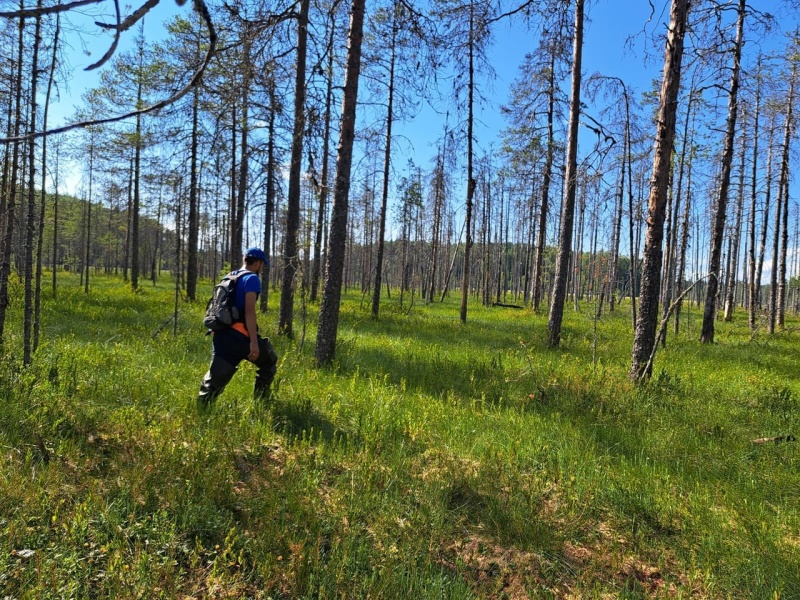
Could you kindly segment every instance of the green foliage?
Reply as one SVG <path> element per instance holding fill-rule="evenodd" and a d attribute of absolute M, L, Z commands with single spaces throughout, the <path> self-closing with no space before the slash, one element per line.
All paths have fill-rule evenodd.
<path fill-rule="evenodd" d="M 787 598 L 800 596 L 800 474 L 797 442 L 753 444 L 752 439 L 798 434 L 798 348 L 792 332 L 751 337 L 744 317 L 720 327 L 718 345 L 697 343 L 699 320 L 688 306 L 684 321 L 691 329 L 657 355 L 654 380 L 639 388 L 628 381 L 631 335 L 626 303 L 598 321 L 568 310 L 561 350 L 546 348 L 546 316 L 472 303 L 468 324 L 461 325 L 455 300 L 402 310 L 387 299 L 376 322 L 355 293 L 344 298 L 335 365 L 328 369 L 314 369 L 313 346 L 272 337 L 281 358 L 272 402 L 265 407 L 251 400 L 253 369 L 245 364 L 209 414 L 197 415 L 193 401 L 208 360 L 209 342 L 200 329 L 202 303 L 180 306 L 177 337 L 163 324 L 171 315 L 173 284 L 167 281 L 134 294 L 121 280 L 97 276 L 91 295 L 82 294 L 76 277 L 63 275 L 57 304 L 44 297 L 44 343 L 27 369 L 12 355 L 19 341 L 13 304 L 0 375 L 0 596 L 19 598 L 158 598 L 195 597 L 264 598 L 401 598 L 620 597 Z M 258 317 L 265 332 L 275 331 L 275 311 Z M 315 336 L 312 313 L 307 340 Z"/>

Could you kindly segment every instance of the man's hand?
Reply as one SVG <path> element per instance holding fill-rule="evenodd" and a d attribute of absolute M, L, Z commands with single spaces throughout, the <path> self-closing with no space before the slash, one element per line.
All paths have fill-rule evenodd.
<path fill-rule="evenodd" d="M 256 361 L 260 354 L 256 332 L 258 331 L 257 327 L 256 314 L 255 308 L 257 295 L 255 292 L 247 292 L 245 295 L 245 309 L 244 316 L 245 326 L 250 337 L 250 351 L 247 359 L 252 362 Z"/>

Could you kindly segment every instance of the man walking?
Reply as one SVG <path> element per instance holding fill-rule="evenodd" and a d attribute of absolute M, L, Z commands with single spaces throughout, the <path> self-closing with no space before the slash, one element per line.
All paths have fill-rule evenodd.
<path fill-rule="evenodd" d="M 270 395 L 270 387 L 276 372 L 278 358 L 268 338 L 258 336 L 256 312 L 257 299 L 261 291 L 260 273 L 264 265 L 270 264 L 266 255 L 260 248 L 251 248 L 246 251 L 242 267 L 230 275 L 237 278 L 235 289 L 235 303 L 241 317 L 230 326 L 213 333 L 211 364 L 201 383 L 197 404 L 199 409 L 206 409 L 225 388 L 237 370 L 241 361 L 246 359 L 254 364 L 257 368 L 254 392 L 254 399 L 268 399 Z"/>

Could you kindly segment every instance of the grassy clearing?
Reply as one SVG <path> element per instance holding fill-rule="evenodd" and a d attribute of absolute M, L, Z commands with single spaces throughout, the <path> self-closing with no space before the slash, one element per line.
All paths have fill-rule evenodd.
<path fill-rule="evenodd" d="M 168 282 L 132 294 L 119 280 L 95 278 L 88 297 L 65 275 L 57 302 L 45 301 L 43 345 L 27 370 L 7 352 L 0 371 L 0 596 L 14 598 L 690 598 L 800 598 L 800 471 L 798 443 L 752 444 L 752 439 L 800 433 L 797 320 L 778 336 L 749 335 L 743 314 L 732 324 L 719 324 L 718 345 L 700 346 L 696 308 L 687 330 L 658 355 L 653 382 L 639 389 L 627 381 L 631 335 L 627 309 L 598 320 L 568 310 L 563 346 L 555 352 L 545 347 L 546 316 L 472 304 L 467 326 L 460 325 L 456 299 L 403 311 L 385 300 L 380 321 L 373 321 L 355 292 L 344 299 L 336 365 L 324 370 L 312 368 L 315 308 L 310 306 L 306 344 L 272 338 L 281 358 L 275 396 L 269 407 L 253 405 L 252 369 L 244 365 L 209 416 L 197 416 L 193 401 L 208 360 L 209 342 L 199 329 L 201 306 L 182 305 L 177 338 L 169 327 L 152 337 L 171 312 L 172 284 Z M 20 346 L 17 306 L 12 309 L 7 350 Z M 277 310 L 259 318 L 265 331 L 274 330 Z"/>

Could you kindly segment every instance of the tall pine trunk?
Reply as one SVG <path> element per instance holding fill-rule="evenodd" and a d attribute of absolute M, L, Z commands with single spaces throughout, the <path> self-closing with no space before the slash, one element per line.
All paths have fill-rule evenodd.
<path fill-rule="evenodd" d="M 316 228 L 315 232 L 314 251 L 311 282 L 310 301 L 315 303 L 318 298 L 319 283 L 321 279 L 323 234 L 326 217 L 329 188 L 329 154 L 333 91 L 335 16 L 332 10 L 328 46 L 328 56 L 326 92 L 322 155 L 322 167 Z"/>
<path fill-rule="evenodd" d="M 566 178 L 566 189 L 563 202 L 555 276 L 550 306 L 548 325 L 549 334 L 548 343 L 552 348 L 559 345 L 569 274 L 569 267 L 571 254 L 577 178 L 577 153 L 580 112 L 580 95 L 584 16 L 584 0 L 575 0 L 575 18 L 573 42 L 573 55 L 570 112 L 568 131 Z"/>
<path fill-rule="evenodd" d="M 13 144 L 12 149 L 10 181 L 6 191 L 7 195 L 4 214 L 5 228 L 0 258 L 0 323 L 0 350 L 3 349 L 5 338 L 4 334 L 7 309 L 9 304 L 8 287 L 11 269 L 11 259 L 16 205 L 18 174 L 20 147 L 20 143 L 17 139 Z M 14 137 L 19 138 L 22 120 L 22 82 L 24 47 L 24 35 L 25 19 L 20 16 L 18 27 L 17 70 L 14 91 Z M 24 2 L 20 1 L 20 10 L 24 9 Z"/>
<path fill-rule="evenodd" d="M 46 204 L 47 147 L 47 134 L 42 136 L 42 142 L 41 203 L 38 226 L 34 298 L 33 349 L 34 353 L 38 348 L 40 329 L 41 297 L 41 286 L 43 255 L 43 246 Z M 60 32 L 60 13 L 56 18 L 56 26 L 53 39 L 53 48 L 43 111 L 42 131 L 47 132 L 48 115 L 57 62 Z M 57 224 L 55 220 L 52 227 L 57 230 Z M 55 279 L 54 279 L 53 292 L 55 296 Z M 52 269 L 55 276 L 55 261 Z"/>
<path fill-rule="evenodd" d="M 375 278 L 372 302 L 372 314 L 374 318 L 378 318 L 379 312 L 381 288 L 383 277 L 383 269 L 387 206 L 388 202 L 390 168 L 391 164 L 391 150 L 393 115 L 394 84 L 396 53 L 396 40 L 398 28 L 397 17 L 397 6 L 393 10 L 392 37 L 390 52 L 390 63 L 388 89 L 386 140 L 384 154 L 383 177 L 376 263 Z"/>
<path fill-rule="evenodd" d="M 780 251 L 778 265 L 778 286 L 776 302 L 776 315 L 777 325 L 783 329 L 785 312 L 787 282 L 786 278 L 787 270 L 789 201 L 789 174 L 790 148 L 793 126 L 793 112 L 795 97 L 795 83 L 798 59 L 793 56 L 786 112 L 782 158 L 779 182 L 779 196 L 782 200 L 778 202 L 777 210 L 782 212 L 780 238 Z M 775 231 L 776 239 L 779 231 Z"/>
<path fill-rule="evenodd" d="M 190 155 L 190 178 L 188 228 L 186 255 L 186 293 L 188 300 L 194 301 L 196 297 L 198 274 L 198 252 L 199 218 L 198 161 L 199 129 L 199 87 L 195 87 L 192 93 L 192 105 Z"/>
<path fill-rule="evenodd" d="M 735 304 L 735 297 L 737 285 L 737 276 L 739 269 L 739 256 L 744 198 L 745 165 L 746 143 L 746 136 L 743 131 L 738 185 L 735 222 L 732 234 L 729 238 L 728 255 L 728 265 L 726 279 L 725 299 L 723 321 L 728 322 L 732 321 Z M 743 120 L 746 126 L 746 112 L 743 111 Z"/>
<path fill-rule="evenodd" d="M 33 304 L 33 249 L 35 240 L 36 226 L 35 159 L 35 139 L 32 137 L 28 142 L 28 169 L 27 212 L 24 251 L 25 255 L 24 262 L 24 291 L 23 364 L 30 365 L 32 358 L 33 318 L 34 309 Z M 41 16 L 37 14 L 35 21 L 33 47 L 32 51 L 29 126 L 29 134 L 33 136 L 36 131 L 38 80 L 39 69 L 38 64 L 39 50 L 41 42 Z M 41 8 L 42 4 L 41 0 L 37 1 L 37 8 Z"/>
<path fill-rule="evenodd" d="M 665 52 L 665 60 L 657 120 L 657 129 L 654 147 L 654 160 L 648 202 L 648 216 L 645 237 L 639 308 L 633 342 L 631 376 L 636 381 L 651 374 L 650 356 L 655 346 L 658 321 L 658 306 L 662 257 L 663 227 L 665 218 L 670 168 L 676 125 L 676 114 L 682 67 L 683 48 L 690 4 L 689 0 L 672 0 Z"/>
<path fill-rule="evenodd" d="M 249 166 L 249 135 L 250 131 L 249 120 L 251 67 L 250 60 L 250 47 L 251 43 L 249 27 L 246 23 L 244 31 L 243 56 L 242 64 L 241 119 L 240 160 L 238 176 L 239 177 L 236 198 L 235 243 L 231 249 L 232 264 L 234 268 L 241 264 L 244 235 L 244 228 L 246 200 L 248 188 Z"/>
<path fill-rule="evenodd" d="M 91 227 L 93 183 L 94 171 L 94 131 L 90 129 L 89 158 L 89 172 L 86 229 L 86 237 L 84 257 L 84 267 L 85 271 L 84 286 L 84 293 L 89 294 L 89 284 L 91 249 Z"/>
<path fill-rule="evenodd" d="M 548 76 L 547 144 L 542 183 L 542 196 L 538 224 L 538 233 L 534 263 L 533 290 L 532 302 L 534 311 L 538 312 L 542 297 L 543 283 L 543 274 L 544 254 L 546 245 L 547 219 L 549 208 L 549 200 L 553 165 L 555 152 L 554 125 L 555 99 L 556 90 L 555 83 L 555 68 L 556 48 L 554 43 L 551 48 L 551 58 Z"/>
<path fill-rule="evenodd" d="M 269 255 L 272 238 L 272 229 L 274 220 L 275 202 L 275 183 L 278 167 L 275 157 L 275 114 L 277 110 L 277 104 L 274 77 L 270 75 L 268 94 L 269 92 L 270 109 L 268 123 L 267 164 L 266 198 L 265 205 L 263 251 Z M 262 292 L 260 299 L 260 310 L 266 314 L 269 304 L 270 278 L 271 266 L 265 266 L 261 271 Z"/>
<path fill-rule="evenodd" d="M 131 263 L 131 284 L 134 291 L 138 290 L 139 284 L 140 263 L 139 252 L 139 229 L 141 164 L 142 144 L 142 114 L 137 114 L 136 118 L 134 163 L 132 209 L 130 218 L 131 224 L 130 249 Z M 137 109 L 142 107 L 142 73 L 140 67 L 137 90 Z"/>
<path fill-rule="evenodd" d="M 305 126 L 305 87 L 309 0 L 302 0 L 298 22 L 297 45 L 297 58 L 295 84 L 293 136 L 291 146 L 291 157 L 287 203 L 286 229 L 284 243 L 283 274 L 281 293 L 279 323 L 279 332 L 292 339 L 294 288 L 294 280 L 298 265 L 298 239 L 300 223 L 300 195 L 303 141 Z"/>
<path fill-rule="evenodd" d="M 700 339 L 702 343 L 714 343 L 715 322 L 722 250 L 723 246 L 730 179 L 734 148 L 734 142 L 738 109 L 738 94 L 740 74 L 746 0 L 739 0 L 736 39 L 734 43 L 733 65 L 729 87 L 728 113 L 721 168 L 720 183 L 713 223 L 712 242 L 709 263 L 709 279 L 707 283 L 705 305 Z"/>
<path fill-rule="evenodd" d="M 767 175 L 765 185 L 765 193 L 764 210 L 758 256 L 757 260 L 755 281 L 760 283 L 757 290 L 757 305 L 759 310 L 763 309 L 762 287 L 761 289 L 760 282 L 762 278 L 768 232 L 773 180 L 773 148 L 774 134 L 775 130 L 773 121 L 769 128 L 768 138 Z"/>
<path fill-rule="evenodd" d="M 365 0 L 352 0 L 350 15 L 350 24 L 342 110 L 333 203 L 326 266 L 326 277 L 320 311 L 315 356 L 318 365 L 327 365 L 333 360 L 335 352 L 344 265 L 346 240 L 350 183 L 361 58 L 365 4 Z"/>
<path fill-rule="evenodd" d="M 755 94 L 755 110 L 753 130 L 753 154 L 751 170 L 751 191 L 749 223 L 749 248 L 748 252 L 749 272 L 748 321 L 750 330 L 754 332 L 756 325 L 756 315 L 760 286 L 760 281 L 756 279 L 756 239 L 758 184 L 758 151 L 761 99 L 761 56 L 759 55 L 756 75 L 757 83 Z"/>
<path fill-rule="evenodd" d="M 474 119 L 474 49 L 475 42 L 474 19 L 474 2 L 470 1 L 470 17 L 468 71 L 468 110 L 467 133 L 467 182 L 465 228 L 466 236 L 463 264 L 462 291 L 460 314 L 460 321 L 466 324 L 468 299 L 470 284 L 470 256 L 473 243 L 472 234 L 472 224 L 473 202 L 476 184 L 473 172 L 473 141 Z"/>

